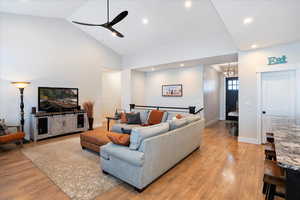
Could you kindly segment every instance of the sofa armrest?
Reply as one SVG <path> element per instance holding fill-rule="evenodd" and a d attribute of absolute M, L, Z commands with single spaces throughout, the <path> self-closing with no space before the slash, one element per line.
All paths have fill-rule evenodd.
<path fill-rule="evenodd" d="M 142 152 L 130 150 L 128 147 L 114 144 L 113 143 L 109 143 L 101 147 L 100 148 L 100 156 L 104 159 L 109 160 L 111 156 L 121 160 L 133 165 L 138 166 L 138 167 L 143 166 L 144 162 L 144 153 Z"/>

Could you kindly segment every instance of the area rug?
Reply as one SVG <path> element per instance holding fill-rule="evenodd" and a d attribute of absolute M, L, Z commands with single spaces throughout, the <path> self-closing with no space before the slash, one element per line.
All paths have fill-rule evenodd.
<path fill-rule="evenodd" d="M 113 177 L 103 174 L 102 172 L 98 155 L 88 151 L 82 150 L 80 144 L 80 138 L 70 138 L 65 140 L 51 143 L 38 145 L 31 147 L 23 148 L 22 152 L 39 168 L 64 192 L 73 200 L 90 200 L 95 199 L 95 197 L 116 186 L 121 183 Z"/>

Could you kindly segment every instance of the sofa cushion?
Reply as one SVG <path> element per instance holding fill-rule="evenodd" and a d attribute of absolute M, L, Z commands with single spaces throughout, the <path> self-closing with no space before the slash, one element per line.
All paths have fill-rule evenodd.
<path fill-rule="evenodd" d="M 132 150 L 137 150 L 140 146 L 143 140 L 147 138 L 155 136 L 166 132 L 169 131 L 169 123 L 162 123 L 152 126 L 137 128 L 132 129 L 131 135 L 130 138 L 130 144 L 129 148 Z"/>
<path fill-rule="evenodd" d="M 149 112 L 149 110 L 142 110 L 137 112 L 141 113 L 140 114 L 141 123 L 143 124 L 147 124 L 148 122 L 147 123 Z"/>
<path fill-rule="evenodd" d="M 155 125 L 161 123 L 163 120 L 164 115 L 165 111 L 156 110 L 152 110 L 149 115 L 148 120 L 148 124 L 153 125 Z"/>
<path fill-rule="evenodd" d="M 130 135 L 126 134 L 117 133 L 109 132 L 108 134 L 107 132 L 107 136 L 112 142 L 112 143 L 125 146 L 129 146 L 130 142 Z"/>
<path fill-rule="evenodd" d="M 115 157 L 128 163 L 139 167 L 142 166 L 143 166 L 144 160 L 144 153 L 137 151 L 133 151 L 128 148 L 128 147 L 118 145 L 111 143 L 109 143 L 101 147 L 100 148 L 100 154 L 103 159 L 109 160 L 111 155 L 112 156 Z"/>
<path fill-rule="evenodd" d="M 134 129 L 132 128 L 141 127 L 140 125 L 134 124 L 114 124 L 111 128 L 111 130 L 112 132 L 123 133 L 122 128 L 123 128 L 128 131 Z"/>
<path fill-rule="evenodd" d="M 141 124 L 140 114 L 139 112 L 137 113 L 126 113 L 127 120 L 127 124 Z"/>
<path fill-rule="evenodd" d="M 165 111 L 163 116 L 161 122 L 166 122 L 168 117 L 168 113 L 169 112 Z"/>
<path fill-rule="evenodd" d="M 170 125 L 170 130 L 173 130 L 184 126 L 188 124 L 188 120 L 185 118 L 178 119 L 176 118 L 172 120 L 170 120 L 168 121 Z"/>

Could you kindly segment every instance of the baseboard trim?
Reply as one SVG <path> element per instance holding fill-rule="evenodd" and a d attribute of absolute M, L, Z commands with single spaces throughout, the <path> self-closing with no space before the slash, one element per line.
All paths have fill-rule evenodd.
<path fill-rule="evenodd" d="M 211 120 L 205 123 L 205 127 L 207 127 L 219 121 L 219 119 L 214 119 L 212 120 Z"/>
<path fill-rule="evenodd" d="M 238 137 L 238 142 L 246 143 L 255 144 L 259 144 L 257 139 L 255 138 L 250 138 L 242 137 Z"/>

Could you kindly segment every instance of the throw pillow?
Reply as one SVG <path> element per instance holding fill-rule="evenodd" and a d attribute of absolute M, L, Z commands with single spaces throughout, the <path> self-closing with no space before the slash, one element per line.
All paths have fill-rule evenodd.
<path fill-rule="evenodd" d="M 8 129 L 4 122 L 0 121 L 0 136 L 6 135 L 8 133 Z"/>
<path fill-rule="evenodd" d="M 149 110 L 143 110 L 139 111 L 140 113 L 140 117 L 142 124 L 147 124 L 148 114 L 149 116 Z"/>
<path fill-rule="evenodd" d="M 128 124 L 141 124 L 140 114 L 139 112 L 137 113 L 126 113 L 127 123 Z"/>
<path fill-rule="evenodd" d="M 129 146 L 130 142 L 130 135 L 126 134 L 122 134 L 111 132 L 106 134 L 108 135 L 107 136 L 112 142 L 113 143 L 118 145 Z"/>
<path fill-rule="evenodd" d="M 182 119 L 184 117 L 180 114 L 177 114 L 176 117 L 178 119 Z"/>
<path fill-rule="evenodd" d="M 148 122 L 148 124 L 153 125 L 155 125 L 161 123 L 162 119 L 164 115 L 165 111 L 156 110 L 152 110 L 149 115 Z"/>
<path fill-rule="evenodd" d="M 127 123 L 127 119 L 125 111 L 124 113 L 123 111 L 120 115 L 121 124 L 122 123 Z"/>
<path fill-rule="evenodd" d="M 129 129 L 121 128 L 122 133 L 127 134 L 129 134 L 130 136 L 132 129 Z"/>

